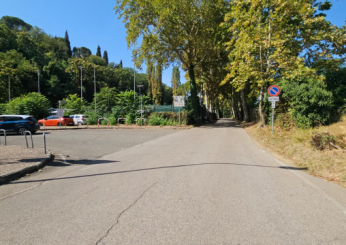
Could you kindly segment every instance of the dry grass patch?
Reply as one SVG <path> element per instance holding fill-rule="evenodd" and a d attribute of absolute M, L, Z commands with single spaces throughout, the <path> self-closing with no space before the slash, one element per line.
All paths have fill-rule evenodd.
<path fill-rule="evenodd" d="M 323 126 L 312 129 L 298 129 L 296 128 L 288 130 L 282 129 L 277 126 L 274 130 L 274 134 L 271 133 L 271 127 L 259 128 L 255 125 L 244 125 L 246 130 L 250 136 L 254 139 L 261 145 L 271 150 L 289 160 L 299 167 L 306 168 L 309 174 L 337 183 L 342 186 L 346 187 L 346 117 L 343 117 L 341 121 L 329 126 Z M 322 142 L 327 142 L 329 139 L 335 147 L 328 147 L 321 147 L 322 150 L 318 150 L 312 143 L 313 135 L 324 135 Z"/>

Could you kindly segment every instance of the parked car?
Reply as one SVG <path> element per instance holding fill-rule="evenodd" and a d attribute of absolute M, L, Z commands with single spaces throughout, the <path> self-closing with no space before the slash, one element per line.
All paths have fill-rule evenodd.
<path fill-rule="evenodd" d="M 76 114 L 78 115 L 73 115 L 69 116 L 73 119 L 74 123 L 74 125 L 80 125 L 78 126 L 82 125 L 87 124 L 88 116 L 80 114 Z"/>
<path fill-rule="evenodd" d="M 39 123 L 36 119 L 29 115 L 0 115 L 0 129 L 3 129 L 7 131 L 5 132 L 16 132 L 23 135 L 26 131 L 30 131 L 31 133 L 35 133 L 36 131 L 40 129 Z"/>
<path fill-rule="evenodd" d="M 63 126 L 74 125 L 73 119 L 68 116 L 61 117 L 53 115 L 46 118 L 42 119 L 38 121 L 39 125 L 41 126 L 45 125 L 46 126 Z"/>

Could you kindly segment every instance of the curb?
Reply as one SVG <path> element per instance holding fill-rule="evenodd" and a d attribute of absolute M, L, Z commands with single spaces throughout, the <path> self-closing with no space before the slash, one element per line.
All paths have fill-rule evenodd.
<path fill-rule="evenodd" d="M 169 126 L 155 127 L 133 126 L 121 127 L 117 126 L 99 127 L 92 127 L 88 126 L 90 127 L 74 127 L 68 128 L 70 127 L 64 128 L 50 128 L 40 129 L 37 131 L 43 131 L 41 132 L 48 131 L 69 130 L 83 130 L 90 129 L 94 130 L 101 129 L 135 129 L 146 130 L 150 129 L 161 130 L 171 129 L 172 130 L 187 130 L 193 128 L 191 127 L 171 127 Z"/>
<path fill-rule="evenodd" d="M 48 163 L 54 159 L 54 155 L 50 153 L 49 153 L 48 157 L 47 157 L 34 165 L 21 169 L 5 175 L 0 176 L 0 185 L 2 185 L 14 180 L 18 179 L 29 173 L 31 173 L 37 171 L 42 168 Z"/>

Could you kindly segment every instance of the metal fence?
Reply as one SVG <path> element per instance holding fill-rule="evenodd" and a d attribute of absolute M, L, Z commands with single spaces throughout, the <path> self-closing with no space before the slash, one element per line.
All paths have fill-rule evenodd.
<path fill-rule="evenodd" d="M 180 110 L 180 113 L 183 109 L 183 107 L 175 107 L 172 105 L 149 105 L 151 106 L 146 106 L 150 112 L 170 112 L 179 113 Z"/>

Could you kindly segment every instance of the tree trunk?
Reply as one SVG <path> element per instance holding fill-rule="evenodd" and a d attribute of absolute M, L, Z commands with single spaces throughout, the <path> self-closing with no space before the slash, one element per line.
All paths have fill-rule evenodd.
<path fill-rule="evenodd" d="M 250 118 L 246 102 L 245 97 L 244 89 L 240 90 L 240 96 L 243 109 L 244 114 L 244 118 L 245 122 L 250 122 Z"/>
<path fill-rule="evenodd" d="M 197 123 L 198 125 L 199 121 L 199 102 L 197 94 L 197 88 L 195 80 L 194 68 L 194 64 L 190 64 L 189 69 L 190 87 L 191 96 L 191 100 L 193 112 L 193 118 L 196 124 Z"/>
<path fill-rule="evenodd" d="M 232 114 L 234 119 L 238 119 L 236 118 L 236 114 L 234 108 L 234 97 L 235 95 L 233 87 L 231 87 L 231 94 L 232 92 L 231 96 L 232 100 L 231 99 Z"/>
<path fill-rule="evenodd" d="M 259 111 L 261 123 L 259 127 L 264 127 L 265 125 L 264 115 L 263 108 L 263 93 L 264 85 L 262 85 L 260 89 L 259 100 Z"/>

